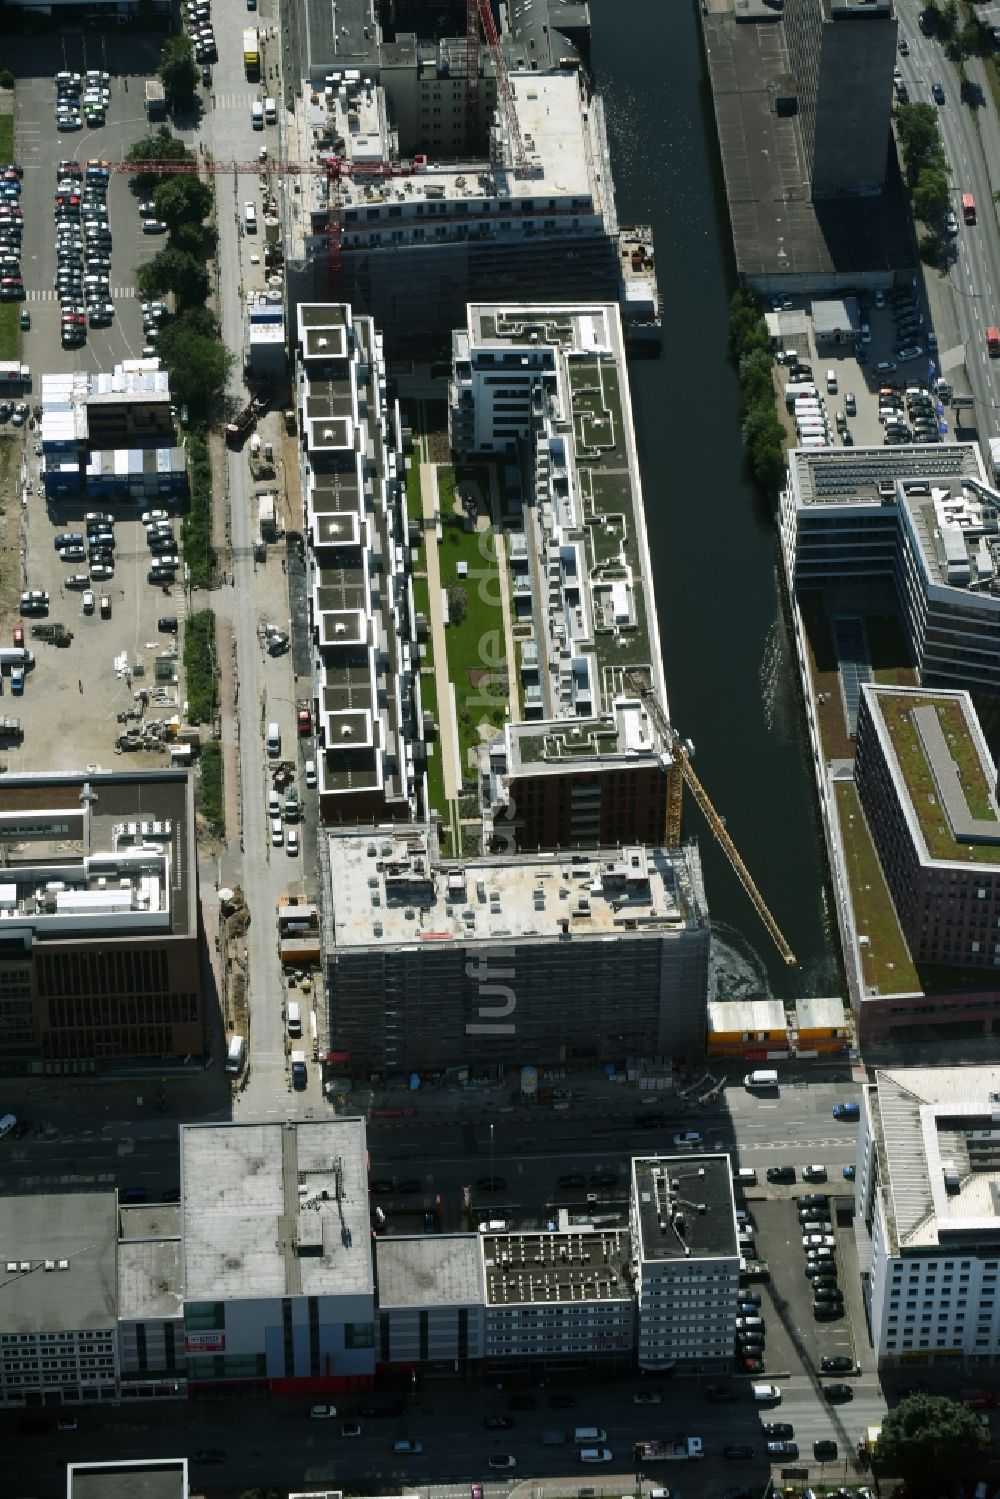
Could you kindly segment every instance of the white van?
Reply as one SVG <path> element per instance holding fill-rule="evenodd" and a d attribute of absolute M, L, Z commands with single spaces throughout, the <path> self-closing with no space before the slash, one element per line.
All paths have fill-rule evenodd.
<path fill-rule="evenodd" d="M 753 1070 L 744 1077 L 744 1086 L 748 1089 L 769 1089 L 778 1087 L 778 1075 L 776 1070 Z"/>
<path fill-rule="evenodd" d="M 267 753 L 270 758 L 278 758 L 281 753 L 281 736 L 279 726 L 277 722 L 270 722 L 267 727 L 266 743 L 267 749 Z"/>
<path fill-rule="evenodd" d="M 263 106 L 260 101 L 253 101 L 251 108 L 251 116 L 252 128 L 255 130 L 263 130 L 264 126 L 264 115 Z"/>
<path fill-rule="evenodd" d="M 276 99 L 271 96 L 267 96 L 264 100 L 264 115 L 267 124 L 276 124 L 277 118 Z"/>
<path fill-rule="evenodd" d="M 829 394 L 836 394 L 838 390 L 838 380 L 836 371 L 833 369 L 828 369 L 826 375 L 826 389 Z"/>
<path fill-rule="evenodd" d="M 242 1036 L 236 1035 L 231 1038 L 229 1045 L 225 1069 L 227 1075 L 238 1076 L 242 1070 L 245 1058 L 245 1041 Z"/>
<path fill-rule="evenodd" d="M 310 759 L 305 762 L 305 767 L 304 771 L 305 777 L 305 783 L 307 788 L 312 788 L 316 786 L 317 782 L 315 761 Z"/>
<path fill-rule="evenodd" d="M 288 1004 L 287 1009 L 287 1028 L 290 1037 L 300 1037 L 302 1033 L 301 1020 L 301 1013 L 299 1004 L 293 1001 Z"/>
<path fill-rule="evenodd" d="M 587 1446 L 602 1443 L 607 1439 L 605 1430 L 595 1427 L 577 1427 L 574 1431 L 573 1444 Z"/>
<path fill-rule="evenodd" d="M 732 1179 L 734 1183 L 743 1186 L 757 1184 L 757 1174 L 755 1168 L 743 1167 L 741 1168 L 732 1168 Z"/>
<path fill-rule="evenodd" d="M 781 1403 L 781 1391 L 779 1387 L 773 1384 L 755 1384 L 751 1386 L 754 1401 L 760 1403 Z"/>
<path fill-rule="evenodd" d="M 268 792 L 268 797 L 267 801 L 269 818 L 273 819 L 281 816 L 281 801 L 280 797 L 276 791 L 272 790 Z"/>

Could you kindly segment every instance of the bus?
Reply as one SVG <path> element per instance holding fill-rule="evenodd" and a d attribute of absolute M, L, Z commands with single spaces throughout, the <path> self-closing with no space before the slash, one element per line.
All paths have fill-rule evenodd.
<path fill-rule="evenodd" d="M 976 223 L 977 218 L 976 207 L 974 197 L 971 193 L 965 192 L 962 196 L 962 210 L 965 223 L 971 225 Z"/>

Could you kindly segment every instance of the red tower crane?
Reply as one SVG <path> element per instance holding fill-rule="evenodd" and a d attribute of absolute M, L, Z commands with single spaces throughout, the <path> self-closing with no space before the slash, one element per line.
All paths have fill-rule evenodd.
<path fill-rule="evenodd" d="M 518 122 L 513 92 L 500 45 L 491 7 L 491 0 L 467 0 L 467 108 L 470 108 L 470 96 L 474 87 L 478 99 L 479 72 L 478 68 L 479 26 L 490 52 L 496 80 L 498 103 L 508 131 L 514 168 L 523 171 L 528 164 Z M 474 52 L 475 66 L 471 66 Z"/>

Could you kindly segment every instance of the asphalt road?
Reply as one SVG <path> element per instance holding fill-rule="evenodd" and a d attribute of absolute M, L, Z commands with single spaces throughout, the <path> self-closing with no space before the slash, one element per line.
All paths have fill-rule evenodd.
<path fill-rule="evenodd" d="M 509 1431 L 488 1431 L 482 1424 L 487 1413 L 507 1413 L 509 1392 L 487 1384 L 429 1379 L 405 1401 L 405 1415 L 387 1420 L 364 1419 L 358 1440 L 341 1436 L 341 1418 L 365 1400 L 340 1402 L 337 1420 L 310 1421 L 307 1402 L 245 1398 L 184 1405 L 84 1411 L 76 1434 L 53 1434 L 44 1445 L 16 1433 L 16 1414 L 0 1415 L 4 1435 L 7 1493 L 54 1496 L 66 1460 L 124 1459 L 218 1449 L 227 1455 L 221 1464 L 193 1466 L 197 1486 L 287 1488 L 325 1484 L 350 1490 L 355 1483 L 377 1484 L 383 1493 L 400 1493 L 403 1487 L 434 1485 L 434 1492 L 463 1491 L 487 1477 L 491 1452 L 515 1456 L 519 1484 L 553 1479 L 575 1489 L 584 1484 L 622 1494 L 635 1490 L 634 1441 L 682 1434 L 702 1436 L 707 1453 L 703 1463 L 649 1465 L 644 1473 L 645 1485 L 679 1485 L 687 1498 L 715 1499 L 736 1482 L 765 1483 L 769 1470 L 761 1421 L 791 1421 L 804 1465 L 814 1481 L 844 1478 L 844 1459 L 866 1425 L 880 1418 L 884 1407 L 871 1381 L 854 1381 L 855 1399 L 835 1408 L 818 1399 L 813 1385 L 803 1377 L 783 1382 L 785 1393 L 780 1407 L 759 1407 L 751 1401 L 748 1382 L 738 1382 L 739 1400 L 723 1406 L 707 1402 L 702 1384 L 692 1381 L 665 1382 L 659 1407 L 637 1407 L 631 1400 L 640 1383 L 629 1375 L 557 1386 L 577 1399 L 575 1409 L 552 1409 L 546 1403 L 556 1385 L 530 1391 L 537 1407 L 513 1413 Z M 608 1467 L 581 1468 L 571 1436 L 576 1425 L 600 1426 L 615 1459 Z M 812 1443 L 818 1436 L 838 1440 L 840 1464 L 821 1466 L 812 1459 Z M 753 1461 L 727 1462 L 721 1454 L 729 1443 L 748 1443 L 756 1449 Z M 395 1455 L 391 1444 L 403 1435 L 423 1442 L 424 1454 L 408 1458 Z M 542 1446 L 541 1435 L 560 1430 L 568 1436 L 565 1446 Z M 510 1493 L 515 1485 L 503 1482 L 491 1488 L 495 1496 Z"/>
<path fill-rule="evenodd" d="M 954 260 L 945 277 L 928 268 L 924 276 L 940 303 L 938 334 L 940 362 L 946 377 L 953 362 L 963 357 L 976 405 L 977 426 L 983 443 L 1000 428 L 1000 361 L 988 358 L 985 328 L 1000 321 L 1000 243 L 986 151 L 999 142 L 995 112 L 988 96 L 985 108 L 977 113 L 961 102 L 959 78 L 939 39 L 921 34 L 916 17 L 923 6 L 914 0 L 899 0 L 900 33 L 909 41 L 910 56 L 898 59 L 912 102 L 932 103 L 931 88 L 934 81 L 941 81 L 947 102 L 936 110 L 945 153 L 951 170 L 952 205 L 960 226 L 954 245 Z M 969 190 L 975 195 L 979 223 L 968 227 L 962 222 L 961 195 Z"/>

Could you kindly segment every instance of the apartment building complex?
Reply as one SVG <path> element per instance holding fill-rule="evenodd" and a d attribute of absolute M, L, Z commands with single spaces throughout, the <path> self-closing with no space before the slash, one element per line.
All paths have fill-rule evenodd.
<path fill-rule="evenodd" d="M 995 1363 L 1000 1345 L 1000 1301 L 997 1294 L 1000 1264 L 1000 1069 L 993 1067 L 942 1067 L 882 1070 L 863 1093 L 856 1174 L 857 1227 L 862 1236 L 862 1285 L 874 1350 L 881 1366 L 934 1362 Z"/>
<path fill-rule="evenodd" d="M 629 846 L 569 855 L 523 853 L 457 860 L 441 857 L 435 824 L 329 832 L 330 936 L 327 952 L 332 1046 L 350 1055 L 353 1072 L 437 1069 L 457 1064 L 552 1064 L 576 1058 L 699 1054 L 703 1051 L 710 929 L 695 845 L 674 850 Z"/>
<path fill-rule="evenodd" d="M 996 771 L 971 700 L 966 692 L 926 691 L 862 684 L 854 778 L 858 794 L 907 945 L 914 961 L 974 967 L 1000 967 L 1000 811 L 996 796 Z"/>
<path fill-rule="evenodd" d="M 631 1256 L 637 1319 L 636 1356 L 640 1369 L 730 1368 L 734 1343 L 740 1264 L 730 1160 L 728 1156 L 633 1157 L 630 1200 Z"/>
<path fill-rule="evenodd" d="M 894 583 L 914 658 L 924 685 L 957 688 L 992 696 L 1000 694 L 1000 493 L 990 486 L 978 445 L 972 443 L 952 443 L 923 447 L 891 447 L 792 451 L 789 456 L 788 485 L 781 498 L 781 539 L 790 584 L 799 590 L 831 583 L 889 579 Z"/>
<path fill-rule="evenodd" d="M 536 849 L 597 846 L 613 841 L 659 843 L 663 837 L 674 769 L 672 753 L 648 710 L 642 689 L 649 688 L 666 715 L 666 698 L 620 318 L 612 305 L 565 304 L 548 307 L 470 305 L 466 325 L 454 335 L 448 419 L 452 446 L 461 455 L 520 463 L 522 532 L 510 537 L 510 584 L 516 671 L 523 708 L 483 755 L 481 786 L 485 837 L 494 846 Z"/>
<path fill-rule="evenodd" d="M 198 942 L 199 914 L 193 787 L 185 770 L 6 775 L 0 787 L 0 837 L 4 870 L 0 888 L 0 1072 L 68 1074 L 95 1072 L 125 1058 L 181 1058 L 204 1053 L 205 1035 Z"/>
<path fill-rule="evenodd" d="M 381 339 L 370 318 L 354 318 L 349 307 L 337 304 L 301 304 L 297 311 L 299 429 L 307 543 L 309 628 L 314 664 L 316 762 L 320 818 L 327 823 L 411 818 L 418 812 L 422 719 L 413 695 L 415 667 L 407 515 L 402 499 L 404 465 L 398 404 L 387 399 L 387 375 Z"/>

